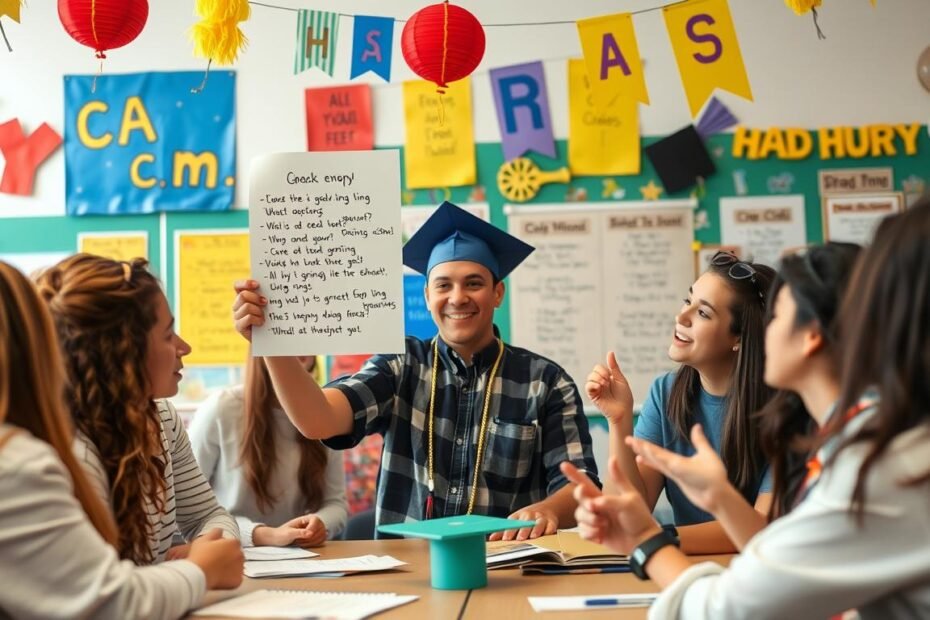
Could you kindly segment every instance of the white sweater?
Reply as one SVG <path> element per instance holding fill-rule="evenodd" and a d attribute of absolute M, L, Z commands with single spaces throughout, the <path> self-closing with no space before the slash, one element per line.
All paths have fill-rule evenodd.
<path fill-rule="evenodd" d="M 161 438 L 165 463 L 166 494 L 163 513 L 157 513 L 154 506 L 146 497 L 145 502 L 152 530 L 150 545 L 155 563 L 163 561 L 175 535 L 180 534 L 188 541 L 213 528 L 221 528 L 224 538 L 238 539 L 239 533 L 235 520 L 222 508 L 201 471 L 191 449 L 190 442 L 182 421 L 173 406 L 168 401 L 157 401 L 161 425 Z M 74 448 L 75 455 L 81 463 L 91 483 L 107 506 L 112 506 L 110 482 L 100 459 L 96 446 L 81 433 L 76 433 Z"/>
<path fill-rule="evenodd" d="M 897 483 L 927 473 L 930 460 L 930 423 L 898 436 L 871 470 L 867 480 L 864 525 L 860 528 L 848 510 L 850 497 L 869 444 L 858 444 L 842 451 L 832 467 L 826 469 L 806 499 L 797 508 L 756 535 L 726 571 L 714 563 L 699 564 L 687 570 L 663 592 L 650 611 L 650 619 L 793 619 L 822 619 L 856 607 L 863 620 L 880 620 L 930 618 L 930 482 L 904 488 Z"/>
<path fill-rule="evenodd" d="M 272 410 L 275 436 L 275 453 L 268 456 L 278 461 L 268 483 L 271 496 L 277 499 L 266 513 L 259 510 L 255 497 L 244 477 L 239 461 L 240 444 L 244 414 L 244 401 L 243 388 L 239 386 L 214 393 L 198 408 L 190 424 L 189 431 L 194 454 L 220 501 L 236 518 L 241 534 L 242 545 L 253 545 L 252 533 L 258 525 L 278 526 L 296 517 L 309 513 L 298 483 L 300 460 L 298 432 L 282 409 Z M 323 502 L 315 514 L 325 523 L 330 539 L 342 533 L 347 519 L 347 505 L 342 454 L 327 449 L 327 464 L 324 479 Z"/>
<path fill-rule="evenodd" d="M 0 449 L 0 608 L 0 617 L 25 618 L 92 618 L 113 619 L 138 618 L 159 619 L 179 618 L 189 609 L 199 604 L 206 591 L 205 576 L 196 565 L 186 560 L 167 562 L 156 566 L 138 567 L 128 560 L 120 561 L 115 549 L 102 540 L 73 495 L 72 481 L 57 455 L 49 445 L 20 430 Z M 14 427 L 0 424 L 0 436 L 6 436 Z"/>

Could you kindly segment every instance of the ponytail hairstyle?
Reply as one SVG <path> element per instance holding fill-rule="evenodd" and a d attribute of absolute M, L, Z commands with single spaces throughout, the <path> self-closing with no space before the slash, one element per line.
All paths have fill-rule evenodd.
<path fill-rule="evenodd" d="M 76 427 L 95 445 L 110 483 L 112 508 L 119 530 L 118 550 L 121 557 L 142 565 L 154 562 L 149 541 L 153 535 L 144 498 L 148 499 L 159 513 L 164 510 L 166 486 L 164 476 L 165 464 L 159 415 L 151 394 L 146 365 L 148 333 L 156 321 L 155 302 L 162 293 L 158 281 L 148 270 L 145 259 L 122 262 L 87 254 L 75 254 L 38 275 L 37 286 L 54 319 L 69 378 L 66 395 Z"/>
<path fill-rule="evenodd" d="M 721 457 L 726 465 L 729 481 L 743 496 L 751 501 L 757 493 L 759 476 L 766 466 L 759 444 L 758 422 L 751 414 L 761 408 L 771 397 L 773 391 L 764 384 L 764 341 L 765 309 L 769 302 L 767 296 L 775 271 L 767 265 L 738 261 L 734 256 L 731 261 L 713 262 L 707 271 L 720 277 L 735 295 L 730 310 L 732 317 L 730 332 L 741 339 L 726 396 L 721 448 Z M 683 364 L 677 372 L 670 392 L 667 415 L 679 435 L 689 441 L 691 428 L 695 422 L 695 407 L 700 391 L 700 374 L 695 368 Z"/>
<path fill-rule="evenodd" d="M 275 426 L 272 410 L 280 407 L 264 360 L 260 357 L 250 357 L 247 367 L 244 393 L 245 405 L 245 414 L 240 445 L 240 461 L 246 482 L 254 495 L 259 509 L 263 513 L 269 511 L 277 500 L 269 488 L 269 482 L 278 463 L 275 454 Z M 300 463 L 296 482 L 300 487 L 308 513 L 319 509 L 323 502 L 327 452 L 320 441 L 305 438 L 294 428 L 300 451 Z"/>
<path fill-rule="evenodd" d="M 837 455 L 852 444 L 868 443 L 866 455 L 858 472 L 849 510 L 862 522 L 866 500 L 866 483 L 869 472 L 883 456 L 896 436 L 918 426 L 930 423 L 930 280 L 930 198 L 926 196 L 908 210 L 886 218 L 878 228 L 871 246 L 864 252 L 842 303 L 839 322 L 841 350 L 841 390 L 835 414 L 824 427 L 824 441 L 842 432 L 847 422 L 845 412 L 855 406 L 865 391 L 875 388 L 879 395 L 878 411 L 842 444 L 825 466 L 831 466 Z M 908 479 L 889 481 L 885 484 L 914 485 L 930 481 L 930 468 Z"/>
<path fill-rule="evenodd" d="M 51 317 L 29 280 L 12 266 L 0 261 L 0 421 L 22 428 L 54 449 L 70 475 L 75 496 L 91 523 L 105 541 L 113 546 L 117 545 L 117 530 L 109 511 L 94 491 L 73 453 L 73 433 L 63 398 L 65 375 Z"/>
<path fill-rule="evenodd" d="M 766 316 L 766 322 L 771 320 L 774 301 L 782 288 L 788 287 L 797 307 L 793 328 L 798 329 L 815 322 L 826 343 L 825 351 L 837 369 L 839 365 L 837 346 L 837 321 L 840 303 L 861 250 L 860 246 L 851 243 L 829 242 L 783 258 L 768 296 L 772 302 Z M 799 396 L 793 392 L 781 390 L 757 414 L 760 426 L 760 443 L 771 467 L 773 483 L 773 499 L 768 515 L 770 520 L 790 512 L 805 474 L 805 465 L 816 429 L 816 424 Z"/>

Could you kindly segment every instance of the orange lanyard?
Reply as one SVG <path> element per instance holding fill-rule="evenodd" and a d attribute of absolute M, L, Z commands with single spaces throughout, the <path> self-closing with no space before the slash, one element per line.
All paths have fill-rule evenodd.
<path fill-rule="evenodd" d="M 809 458 L 806 464 L 807 472 L 798 494 L 795 503 L 799 503 L 816 483 L 819 479 L 823 470 L 823 464 L 820 457 L 820 449 L 813 456 Z M 850 408 L 844 415 L 844 422 L 848 422 L 867 408 L 873 405 L 875 401 L 867 399 L 861 401 L 855 406 Z"/>

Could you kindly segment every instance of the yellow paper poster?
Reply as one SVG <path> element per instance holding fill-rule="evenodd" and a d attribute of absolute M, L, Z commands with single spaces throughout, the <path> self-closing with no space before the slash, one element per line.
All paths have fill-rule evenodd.
<path fill-rule="evenodd" d="M 403 83 L 404 105 L 406 124 L 406 142 L 404 154 L 406 182 L 407 189 L 447 187 L 469 185 L 476 183 L 476 169 L 470 77 L 450 84 L 445 94 L 440 97 L 434 83 L 423 81 L 408 81 Z"/>
<path fill-rule="evenodd" d="M 695 117 L 717 87 L 752 101 L 751 89 L 728 6 L 727 0 L 697 0 L 679 4 L 663 9 L 666 25 L 679 69 L 692 117 Z"/>
<path fill-rule="evenodd" d="M 635 175 L 640 173 L 640 160 L 641 154 L 638 123 L 638 103 L 635 99 L 617 95 L 605 106 L 596 105 L 590 87 L 584 59 L 570 59 L 568 63 L 569 97 L 569 165 L 573 175 Z"/>
<path fill-rule="evenodd" d="M 604 105 L 620 94 L 648 104 L 649 100 L 636 38 L 631 16 L 629 13 L 604 16 L 580 20 L 577 23 L 583 54 L 593 92 L 600 105 Z"/>
<path fill-rule="evenodd" d="M 136 258 L 148 258 L 148 236 L 146 231 L 128 231 L 124 232 L 98 233 L 81 233 L 78 237 L 78 252 L 87 253 L 122 261 L 129 261 Z"/>
<path fill-rule="evenodd" d="M 248 343 L 235 331 L 232 320 L 231 308 L 234 297 L 233 284 L 235 280 L 247 278 L 250 273 L 249 250 L 249 237 L 247 232 L 227 232 L 178 231 L 175 241 L 176 291 L 175 296 L 180 335 L 192 345 L 192 353 L 184 359 L 186 365 L 237 365 L 246 362 Z"/>

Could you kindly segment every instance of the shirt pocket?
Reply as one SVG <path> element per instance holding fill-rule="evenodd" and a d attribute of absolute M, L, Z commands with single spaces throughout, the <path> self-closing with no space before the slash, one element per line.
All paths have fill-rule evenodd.
<path fill-rule="evenodd" d="M 534 422 L 521 422 L 507 421 L 496 418 L 489 422 L 488 443 L 484 458 L 484 470 L 489 486 L 512 488 L 518 487 L 531 472 L 534 464 L 538 425 Z"/>

